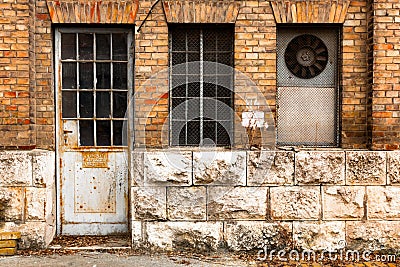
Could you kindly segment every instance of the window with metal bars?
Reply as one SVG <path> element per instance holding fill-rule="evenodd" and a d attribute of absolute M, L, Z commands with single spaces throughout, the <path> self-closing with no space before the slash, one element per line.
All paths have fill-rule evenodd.
<path fill-rule="evenodd" d="M 117 29 L 60 29 L 57 38 L 60 54 L 57 55 L 61 70 L 59 79 L 61 80 L 62 117 L 64 121 L 72 120 L 77 121 L 79 137 L 79 146 L 122 146 L 123 125 L 126 120 L 125 113 L 127 109 L 128 93 L 132 86 L 130 70 L 132 65 L 128 53 L 132 35 L 129 30 Z"/>
<path fill-rule="evenodd" d="M 233 139 L 233 64 L 234 30 L 233 25 L 204 24 L 200 25 L 187 24 L 169 25 L 170 69 L 170 86 L 171 90 L 170 99 L 171 144 L 178 146 L 214 145 L 219 146 L 231 146 Z"/>

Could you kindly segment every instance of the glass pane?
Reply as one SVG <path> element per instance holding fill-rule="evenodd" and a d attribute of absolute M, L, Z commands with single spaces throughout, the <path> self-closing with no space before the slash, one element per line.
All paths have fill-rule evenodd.
<path fill-rule="evenodd" d="M 82 89 L 93 89 L 93 63 L 79 63 L 79 88 Z"/>
<path fill-rule="evenodd" d="M 189 99 L 187 112 L 187 116 L 188 120 L 197 119 L 200 117 L 200 98 L 191 98 L 193 99 Z"/>
<path fill-rule="evenodd" d="M 186 98 L 173 98 L 172 101 L 172 105 L 171 109 L 172 117 L 174 120 L 185 120 L 186 118 L 186 105 L 184 104 L 186 100 Z"/>
<path fill-rule="evenodd" d="M 93 92 L 80 92 L 79 95 L 79 113 L 81 118 L 92 118 L 93 116 L 94 105 L 93 96 Z"/>
<path fill-rule="evenodd" d="M 172 95 L 172 97 L 185 97 L 186 95 L 186 85 L 184 84 L 179 86 L 178 86 L 174 88 L 173 89 L 171 93 Z"/>
<path fill-rule="evenodd" d="M 204 121 L 203 124 L 203 141 L 205 145 L 210 145 L 214 143 L 216 143 L 216 122 L 214 121 Z M 211 140 L 206 140 L 206 139 L 210 139 Z"/>
<path fill-rule="evenodd" d="M 232 91 L 230 89 L 223 86 L 218 85 L 217 88 L 217 96 L 220 97 L 231 97 L 232 95 Z"/>
<path fill-rule="evenodd" d="M 77 64 L 75 63 L 62 63 L 62 88 L 65 89 L 76 89 L 77 85 L 77 77 L 76 68 Z"/>
<path fill-rule="evenodd" d="M 224 124 L 224 127 L 221 123 L 217 122 L 217 143 L 218 145 L 227 146 L 231 144 L 229 133 L 231 130 L 227 127 L 227 123 Z M 230 125 L 229 126 L 230 128 Z"/>
<path fill-rule="evenodd" d="M 206 97 L 215 97 L 216 95 L 216 85 L 211 83 L 203 83 L 203 96 Z"/>
<path fill-rule="evenodd" d="M 96 124 L 96 132 L 97 146 L 110 146 L 111 144 L 111 121 L 107 120 L 108 121 L 97 121 Z"/>
<path fill-rule="evenodd" d="M 77 107 L 76 109 L 77 99 L 76 93 L 75 91 L 69 92 L 71 91 L 63 91 L 62 94 L 62 117 L 65 118 L 76 118 L 77 116 Z"/>
<path fill-rule="evenodd" d="M 76 57 L 76 35 L 73 33 L 62 33 L 61 36 L 61 59 L 75 59 Z"/>
<path fill-rule="evenodd" d="M 115 33 L 112 35 L 113 41 L 112 43 L 113 47 L 113 60 L 122 60 L 126 61 L 127 59 L 127 35 L 123 33 Z"/>
<path fill-rule="evenodd" d="M 113 121 L 113 145 L 118 146 L 125 144 L 127 143 L 125 142 L 123 142 L 123 126 L 125 121 Z M 126 135 L 125 136 L 126 138 Z"/>
<path fill-rule="evenodd" d="M 79 135 L 80 145 L 83 146 L 94 146 L 94 125 L 93 121 L 80 120 L 79 123 Z"/>
<path fill-rule="evenodd" d="M 96 75 L 97 81 L 96 88 L 99 89 L 110 89 L 111 87 L 111 63 L 96 63 Z"/>
<path fill-rule="evenodd" d="M 186 31 L 182 29 L 177 28 L 175 29 L 171 29 L 172 41 L 172 50 L 175 51 L 186 51 Z"/>
<path fill-rule="evenodd" d="M 217 32 L 217 45 L 218 51 L 232 51 L 233 49 L 233 39 L 234 31 L 233 27 L 223 27 L 225 28 L 221 28 L 221 30 Z"/>
<path fill-rule="evenodd" d="M 188 51 L 200 51 L 200 30 L 198 29 L 193 29 L 187 32 L 187 39 Z"/>
<path fill-rule="evenodd" d="M 189 83 L 188 86 L 188 96 L 191 97 L 200 97 L 200 82 L 196 82 L 194 83 Z"/>
<path fill-rule="evenodd" d="M 203 47 L 204 51 L 216 51 L 216 33 L 218 33 L 214 30 L 203 30 Z"/>
<path fill-rule="evenodd" d="M 113 89 L 127 89 L 127 64 L 125 63 L 114 63 L 113 66 Z"/>
<path fill-rule="evenodd" d="M 113 95 L 113 117 L 116 118 L 124 118 L 127 110 L 127 93 L 125 92 L 114 92 Z"/>
<path fill-rule="evenodd" d="M 96 95 L 96 117 L 99 118 L 110 118 L 111 114 L 110 105 L 110 92 L 97 92 Z"/>
<path fill-rule="evenodd" d="M 83 33 L 78 35 L 79 45 L 79 59 L 82 60 L 92 60 L 93 58 L 93 34 L 83 34 Z"/>
<path fill-rule="evenodd" d="M 181 64 L 186 62 L 186 53 L 182 52 L 182 53 L 175 52 L 177 53 L 172 53 L 172 63 L 173 67 L 175 65 Z"/>
<path fill-rule="evenodd" d="M 172 134 L 171 136 L 172 140 L 171 141 L 172 145 L 178 145 L 180 144 L 185 145 L 186 143 L 186 122 L 184 121 L 176 121 L 172 120 L 171 123 L 172 130 Z"/>
<path fill-rule="evenodd" d="M 110 34 L 96 34 L 96 59 L 99 60 L 107 60 L 111 59 L 110 56 L 110 49 L 111 51 L 110 44 Z"/>
<path fill-rule="evenodd" d="M 217 62 L 225 65 L 232 66 L 233 66 L 233 56 L 231 52 L 227 52 L 229 53 L 218 53 L 217 58 Z"/>
<path fill-rule="evenodd" d="M 200 121 L 189 121 L 187 124 L 187 144 L 190 145 L 198 145 L 200 142 Z"/>

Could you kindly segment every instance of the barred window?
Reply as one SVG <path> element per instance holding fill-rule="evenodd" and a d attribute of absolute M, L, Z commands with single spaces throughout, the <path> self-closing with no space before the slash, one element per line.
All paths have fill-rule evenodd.
<path fill-rule="evenodd" d="M 205 24 L 201 25 L 185 24 L 169 25 L 170 69 L 170 85 L 171 91 L 170 98 L 171 144 L 179 146 L 201 146 L 205 145 L 230 146 L 232 142 L 233 124 L 233 59 L 234 29 L 233 25 L 227 25 Z"/>

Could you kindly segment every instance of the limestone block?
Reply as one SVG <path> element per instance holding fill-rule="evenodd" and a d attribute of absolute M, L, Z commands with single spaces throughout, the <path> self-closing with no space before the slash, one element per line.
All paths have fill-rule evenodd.
<path fill-rule="evenodd" d="M 33 185 L 37 187 L 46 187 L 50 188 L 54 186 L 55 182 L 55 151 L 35 150 L 31 152 L 32 156 L 33 180 Z"/>
<path fill-rule="evenodd" d="M 362 219 L 364 215 L 364 206 L 365 188 L 356 186 L 327 186 L 323 188 L 323 193 L 322 197 L 323 205 L 323 218 L 327 220 L 346 219 L 346 220 L 357 219 Z"/>
<path fill-rule="evenodd" d="M 400 219 L 400 187 L 396 186 L 371 186 L 367 188 L 367 192 L 368 200 L 367 209 L 368 219 L 388 219 L 393 220 Z"/>
<path fill-rule="evenodd" d="M 386 184 L 386 152 L 370 151 L 352 151 L 346 152 L 347 164 L 346 168 L 347 172 L 346 175 L 346 184 L 369 185 L 377 185 Z"/>
<path fill-rule="evenodd" d="M 208 188 L 208 219 L 214 220 L 237 219 L 265 219 L 267 207 L 267 199 L 268 187 L 233 187 L 213 186 Z"/>
<path fill-rule="evenodd" d="M 167 250 L 185 250 L 208 251 L 212 251 L 216 250 L 223 239 L 223 226 L 222 222 L 147 222 L 145 230 L 146 231 L 147 241 L 150 245 Z"/>
<path fill-rule="evenodd" d="M 265 249 L 272 250 L 270 249 L 280 250 L 291 246 L 292 242 L 292 224 L 287 222 L 281 223 L 270 223 L 262 221 L 238 221 L 234 222 L 229 222 L 225 223 L 225 238 L 228 248 L 235 251 L 244 251 Z"/>
<path fill-rule="evenodd" d="M 44 248 L 48 246 L 53 239 L 55 234 L 55 225 L 51 225 L 45 222 L 28 222 L 21 224 L 17 224 L 14 222 L 7 222 L 2 225 L 2 231 L 10 231 L 21 232 L 21 239 L 18 243 L 18 247 L 21 249 L 27 249 Z"/>
<path fill-rule="evenodd" d="M 320 188 L 316 186 L 306 186 L 296 187 L 274 187 L 270 189 L 271 209 L 271 216 L 273 219 L 284 220 L 314 220 L 319 219 L 321 213 L 320 192 Z"/>
<path fill-rule="evenodd" d="M 345 152 L 319 151 L 302 151 L 297 153 L 296 154 L 296 171 L 295 176 L 296 184 L 332 184 L 336 185 L 345 183 Z"/>
<path fill-rule="evenodd" d="M 23 221 L 24 203 L 24 197 L 25 189 L 22 187 L 0 187 L 0 221 Z"/>
<path fill-rule="evenodd" d="M 345 221 L 335 221 L 333 222 L 293 222 L 293 238 L 294 242 L 299 249 L 318 251 L 326 250 L 327 251 L 332 251 L 341 249 L 345 247 Z"/>
<path fill-rule="evenodd" d="M 24 151 L 0 151 L 0 186 L 28 186 L 32 185 L 32 157 L 28 152 Z"/>
<path fill-rule="evenodd" d="M 246 151 L 200 151 L 193 153 L 194 184 L 199 185 L 245 185 L 246 181 Z"/>
<path fill-rule="evenodd" d="M 131 221 L 131 232 L 132 246 L 135 247 L 139 247 L 143 244 L 142 231 L 142 222 L 140 221 Z"/>
<path fill-rule="evenodd" d="M 294 167 L 294 152 L 274 151 L 248 151 L 248 185 L 293 185 Z"/>
<path fill-rule="evenodd" d="M 201 186 L 202 187 L 169 187 L 167 190 L 167 203 L 168 219 L 173 220 L 193 220 L 191 219 L 200 220 L 206 220 L 206 188 Z"/>
<path fill-rule="evenodd" d="M 391 184 L 400 184 L 400 152 L 398 151 L 389 151 L 391 152 L 387 152 L 387 158 L 388 162 L 387 165 L 388 179 L 388 183 Z"/>
<path fill-rule="evenodd" d="M 135 220 L 152 220 L 161 219 L 165 220 L 167 218 L 166 213 L 166 187 L 162 186 L 157 187 L 153 186 L 145 186 L 141 187 L 132 187 L 132 199 L 133 203 L 132 208 L 133 209 L 132 213 Z"/>
<path fill-rule="evenodd" d="M 387 249 L 396 250 L 400 249 L 400 221 L 350 221 L 346 223 L 346 233 L 348 249 L 359 250 L 359 251 L 366 250 L 377 251 Z"/>
<path fill-rule="evenodd" d="M 137 150 L 139 151 L 133 151 L 131 154 L 131 164 L 132 182 L 132 186 L 144 186 L 144 156 L 145 152 L 141 150 Z"/>
<path fill-rule="evenodd" d="M 46 193 L 46 188 L 41 188 L 29 187 L 27 188 L 26 189 L 26 212 L 27 210 L 26 219 L 29 221 L 43 221 L 45 218 Z"/>
<path fill-rule="evenodd" d="M 157 151 L 155 152 L 146 152 L 144 155 L 144 185 L 147 186 L 174 185 L 190 185 L 192 180 L 192 152 L 166 151 Z"/>

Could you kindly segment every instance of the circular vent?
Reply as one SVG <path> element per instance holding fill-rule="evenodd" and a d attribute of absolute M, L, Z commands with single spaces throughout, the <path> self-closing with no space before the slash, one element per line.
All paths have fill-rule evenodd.
<path fill-rule="evenodd" d="M 293 74 L 297 77 L 304 79 L 309 79 L 317 76 L 325 69 L 328 59 L 328 52 L 327 48 L 321 39 L 313 35 L 305 34 L 297 37 L 290 41 L 285 51 L 285 55 L 284 56 L 286 65 L 292 74 Z"/>

